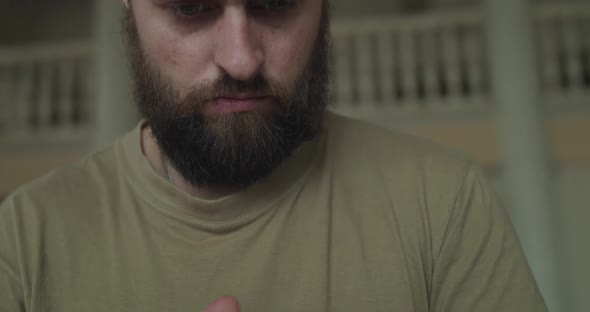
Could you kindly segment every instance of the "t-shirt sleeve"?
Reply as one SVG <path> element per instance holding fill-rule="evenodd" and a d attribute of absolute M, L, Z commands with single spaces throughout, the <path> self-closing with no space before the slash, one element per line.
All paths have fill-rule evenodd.
<path fill-rule="evenodd" d="M 9 199 L 0 204 L 0 312 L 17 312 L 25 311 L 24 302 L 23 290 L 20 271 L 18 261 L 17 246 L 14 219 L 14 210 Z"/>
<path fill-rule="evenodd" d="M 514 229 L 505 210 L 501 206 L 497 197 L 478 169 L 471 168 L 464 180 L 450 213 L 439 251 L 435 254 L 432 281 L 431 311 L 441 312 L 494 311 L 534 312 L 548 311 L 531 272 Z"/>

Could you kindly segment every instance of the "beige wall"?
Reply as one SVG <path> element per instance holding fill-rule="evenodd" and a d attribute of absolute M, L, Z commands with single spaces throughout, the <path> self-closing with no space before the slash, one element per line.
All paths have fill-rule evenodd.
<path fill-rule="evenodd" d="M 557 201 L 562 235 L 562 257 L 565 275 L 570 284 L 565 300 L 570 303 L 570 311 L 590 311 L 590 304 L 588 300 L 588 291 L 590 287 L 590 244 L 588 240 L 590 236 L 589 222 L 590 218 L 590 167 L 572 167 L 562 169 L 556 180 Z"/>
<path fill-rule="evenodd" d="M 590 311 L 590 303 L 587 299 L 587 294 L 590 287 L 590 249 L 588 241 L 590 231 L 587 223 L 590 218 L 590 166 L 572 166 L 563 167 L 554 167 L 552 172 L 553 182 L 554 210 L 555 224 L 561 237 L 557 242 L 559 250 L 556 252 L 560 255 L 561 275 L 562 288 L 565 304 L 565 312 L 585 312 Z M 508 191 L 504 188 L 500 171 L 491 172 L 491 179 L 501 196 L 505 198 Z"/>
<path fill-rule="evenodd" d="M 56 40 L 79 39 L 87 38 L 91 36 L 92 28 L 92 1 L 84 0 L 21 1 L 17 0 L 5 2 L 2 0 L 0 4 L 0 45 L 19 44 L 34 41 L 51 41 Z"/>
<path fill-rule="evenodd" d="M 354 0 L 332 0 L 333 10 L 334 8 L 333 14 L 334 18 L 361 16 L 381 15 L 394 13 L 399 11 L 400 5 L 400 1 L 390 0 L 391 1 L 373 0 L 366 0 L 362 1 Z"/>

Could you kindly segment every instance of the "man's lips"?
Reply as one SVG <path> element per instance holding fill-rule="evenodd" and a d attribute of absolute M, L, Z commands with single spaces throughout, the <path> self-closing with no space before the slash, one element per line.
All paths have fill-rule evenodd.
<path fill-rule="evenodd" d="M 272 102 L 272 98 L 267 96 L 237 96 L 233 97 L 221 97 L 217 98 L 208 104 L 206 109 L 206 113 L 211 114 L 222 114 L 242 112 L 263 110 L 269 108 Z"/>

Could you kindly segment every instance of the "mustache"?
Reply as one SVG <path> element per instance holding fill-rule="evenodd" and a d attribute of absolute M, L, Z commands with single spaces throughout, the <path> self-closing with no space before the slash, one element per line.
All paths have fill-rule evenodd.
<path fill-rule="evenodd" d="M 196 113 L 209 103 L 219 98 L 226 97 L 231 97 L 243 94 L 253 97 L 269 97 L 274 98 L 275 102 L 280 103 L 283 105 L 288 105 L 290 96 L 288 89 L 280 83 L 272 80 L 262 74 L 259 74 L 253 78 L 246 81 L 234 79 L 228 73 L 224 73 L 215 80 L 191 88 L 184 96 L 180 97 L 179 108 L 189 114 Z"/>

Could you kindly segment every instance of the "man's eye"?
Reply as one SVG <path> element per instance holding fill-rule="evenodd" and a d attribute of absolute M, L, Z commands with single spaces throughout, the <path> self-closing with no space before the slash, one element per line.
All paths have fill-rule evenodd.
<path fill-rule="evenodd" d="M 207 12 L 215 8 L 213 4 L 201 3 L 196 3 L 194 4 L 181 4 L 173 6 L 172 8 L 175 12 L 175 13 L 184 17 L 193 17 L 193 16 Z"/>
<path fill-rule="evenodd" d="M 294 4 L 294 0 L 254 0 L 249 2 L 250 9 L 259 10 L 275 11 L 279 11 L 291 8 Z"/>
<path fill-rule="evenodd" d="M 280 0 L 269 0 L 264 2 L 265 8 L 272 10 L 278 10 L 287 8 L 291 5 L 290 1 Z"/>

